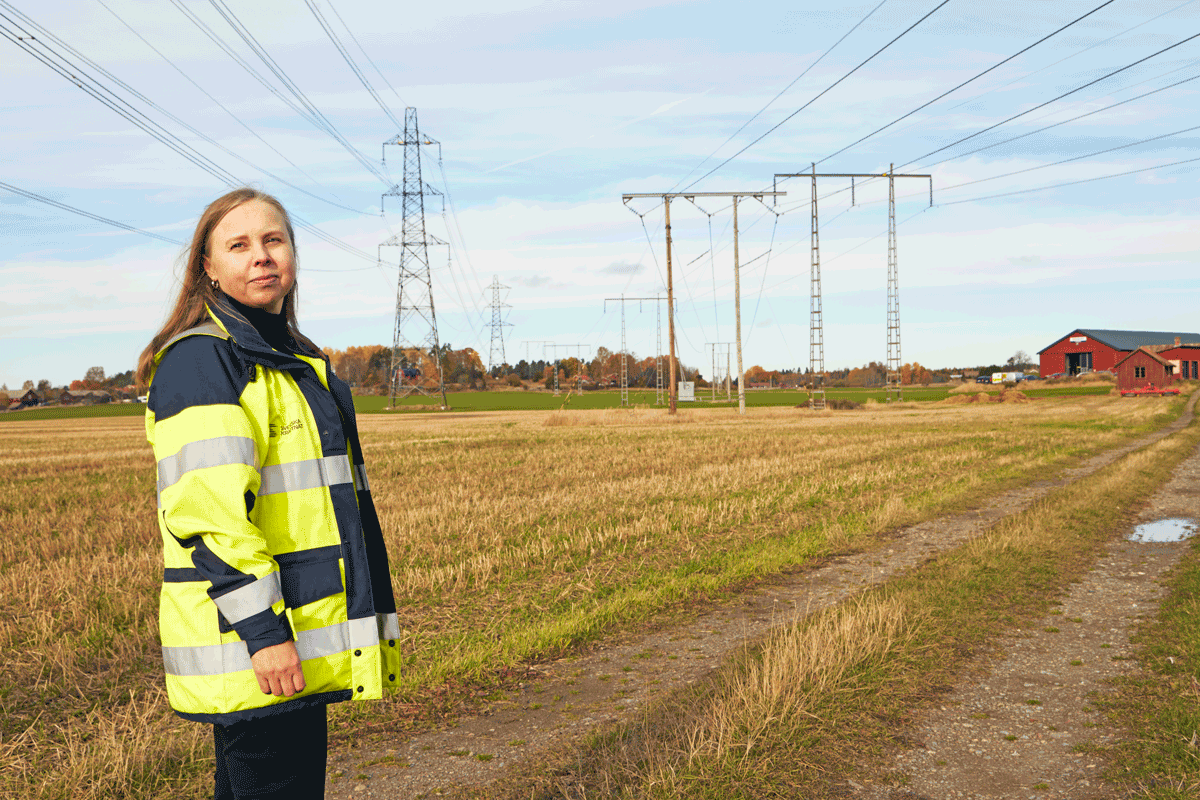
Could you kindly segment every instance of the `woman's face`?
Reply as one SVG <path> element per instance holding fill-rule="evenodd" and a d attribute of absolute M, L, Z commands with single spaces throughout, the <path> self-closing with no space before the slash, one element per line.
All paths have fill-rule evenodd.
<path fill-rule="evenodd" d="M 245 202 L 228 212 L 213 229 L 208 244 L 208 254 L 204 260 L 204 269 L 210 279 L 218 281 L 223 292 L 244 305 L 277 314 L 282 311 L 283 301 L 295 282 L 295 264 L 293 250 L 282 215 L 273 205 L 258 199 Z"/>

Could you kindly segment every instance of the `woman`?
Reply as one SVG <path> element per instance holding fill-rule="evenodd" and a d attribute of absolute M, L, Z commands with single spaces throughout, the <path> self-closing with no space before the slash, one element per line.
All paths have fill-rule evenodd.
<path fill-rule="evenodd" d="M 158 466 L 158 522 L 164 541 L 165 572 L 159 614 L 168 694 L 172 708 L 186 719 L 214 723 L 217 798 L 323 797 L 326 759 L 326 704 L 345 700 L 377 698 L 399 678 L 399 631 L 382 534 L 366 480 L 351 394 L 316 346 L 296 329 L 296 259 L 292 223 L 278 199 L 244 187 L 210 203 L 195 229 L 175 310 L 140 358 L 137 378 L 149 388 L 146 426 Z"/>

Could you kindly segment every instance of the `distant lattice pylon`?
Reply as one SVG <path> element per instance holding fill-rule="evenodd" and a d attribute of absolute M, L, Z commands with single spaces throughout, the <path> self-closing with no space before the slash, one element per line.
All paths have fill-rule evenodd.
<path fill-rule="evenodd" d="M 403 218 L 401 232 L 382 243 L 380 247 L 400 247 L 400 255 L 393 343 L 390 368 L 390 405 L 394 406 L 397 399 L 416 393 L 440 399 L 443 407 L 447 405 L 442 368 L 442 354 L 438 335 L 431 280 L 428 249 L 430 244 L 443 246 L 447 243 L 426 232 L 424 196 L 441 194 L 423 182 L 421 171 L 420 147 L 437 143 L 418 132 L 416 108 L 408 107 L 405 112 L 405 131 L 384 144 L 403 146 L 403 182 L 382 196 L 401 197 Z"/>
<path fill-rule="evenodd" d="M 488 288 L 491 292 L 491 301 L 492 317 L 490 325 L 491 331 L 491 337 L 489 351 L 489 370 L 506 363 L 503 334 L 503 328 L 513 324 L 503 321 L 503 309 L 512 307 L 502 302 L 501 291 L 508 291 L 510 287 L 499 284 L 498 276 L 494 275 L 493 282 Z"/>

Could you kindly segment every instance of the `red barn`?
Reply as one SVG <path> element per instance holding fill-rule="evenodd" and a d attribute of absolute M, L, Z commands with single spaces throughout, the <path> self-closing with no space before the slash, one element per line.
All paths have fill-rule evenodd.
<path fill-rule="evenodd" d="M 1160 388 L 1164 388 L 1174 383 L 1177 378 L 1173 364 L 1146 347 L 1141 347 L 1123 357 L 1115 366 L 1118 390 L 1125 391 L 1129 389 L 1152 386 Z"/>
<path fill-rule="evenodd" d="M 1119 361 L 1142 346 L 1156 346 L 1160 349 L 1180 346 L 1181 341 L 1200 342 L 1200 334 L 1192 333 L 1086 329 L 1077 329 L 1039 352 L 1040 360 L 1039 373 L 1043 378 L 1060 373 L 1073 375 L 1089 371 L 1112 370 Z"/>
<path fill-rule="evenodd" d="M 1175 374 L 1180 378 L 1186 380 L 1200 380 L 1200 342 L 1182 343 L 1177 339 L 1173 346 L 1165 348 L 1154 348 L 1160 357 L 1169 362 L 1176 367 Z"/>

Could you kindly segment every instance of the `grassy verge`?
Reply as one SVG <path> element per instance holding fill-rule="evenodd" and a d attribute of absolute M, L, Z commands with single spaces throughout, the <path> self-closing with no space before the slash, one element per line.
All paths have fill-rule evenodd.
<path fill-rule="evenodd" d="M 585 410 L 621 408 L 619 391 L 606 390 L 579 394 L 565 391 L 559 396 L 543 391 L 507 391 L 451 392 L 447 397 L 451 409 L 456 412 Z M 139 403 L 112 403 L 98 405 L 39 408 L 0 413 L 0 422 L 79 419 L 142 416 L 146 405 Z M 355 397 L 356 411 L 361 414 L 392 413 L 407 413 L 432 410 L 434 403 L 428 398 L 414 396 L 401 401 L 395 410 L 387 410 L 388 397 L 364 395 Z M 745 395 L 748 408 L 792 407 L 808 404 L 808 395 L 805 391 L 777 390 L 752 390 Z M 1097 386 L 1069 386 L 1038 388 L 1022 387 L 1023 393 L 1033 398 L 1062 398 L 1107 394 L 1112 387 L 1108 384 Z M 884 403 L 885 397 L 883 389 L 830 389 L 827 394 L 828 400 L 848 400 L 858 403 Z M 715 403 L 709 392 L 698 389 L 696 402 L 679 404 L 682 409 L 727 408 L 738 403 L 736 392 L 728 402 L 720 392 Z M 949 395 L 945 387 L 910 387 L 905 389 L 905 402 L 928 402 L 942 400 Z M 655 391 L 631 390 L 628 398 L 632 407 L 653 408 L 657 405 Z"/>
<path fill-rule="evenodd" d="M 691 687 L 647 712 L 640 721 L 593 738 L 585 748 L 485 794 L 516 798 L 619 796 L 631 798 L 736 798 L 844 796 L 847 777 L 879 778 L 886 753 L 903 743 L 905 721 L 914 710 L 936 700 L 999 634 L 1043 614 L 1093 562 L 1107 540 L 1128 521 L 1112 509 L 1131 509 L 1148 497 L 1200 443 L 1200 426 L 1196 426 L 1123 457 L 1094 475 L 1053 493 L 1024 512 L 1005 519 L 985 535 L 905 576 L 863 593 L 857 599 L 784 628 L 730 664 L 706 685 Z M 1165 649 L 1189 659 L 1177 686 L 1158 684 L 1163 707 L 1146 715 L 1155 734 L 1140 742 L 1139 753 L 1157 752 L 1160 743 L 1175 741 L 1174 756 L 1159 756 L 1149 772 L 1174 780 L 1195 779 L 1196 757 L 1186 738 L 1198 727 L 1192 677 L 1197 662 L 1194 594 L 1169 617 L 1188 621 L 1189 631 L 1179 631 L 1192 649 L 1173 643 Z M 895 785 L 903 786 L 903 776 L 889 776 Z M 1160 641 L 1168 630 L 1148 633 Z M 1195 797 L 1185 791 L 1163 797 Z"/>
<path fill-rule="evenodd" d="M 1184 800 L 1200 796 L 1200 620 L 1200 542 L 1198 538 L 1171 575 L 1168 584 L 1169 595 L 1161 605 L 1157 618 L 1143 625 L 1132 640 L 1139 646 L 1140 676 L 1117 679 L 1115 694 L 1096 703 L 1128 733 L 1125 739 L 1105 752 L 1111 765 L 1106 776 L 1124 786 L 1129 795 L 1160 800 Z"/>

